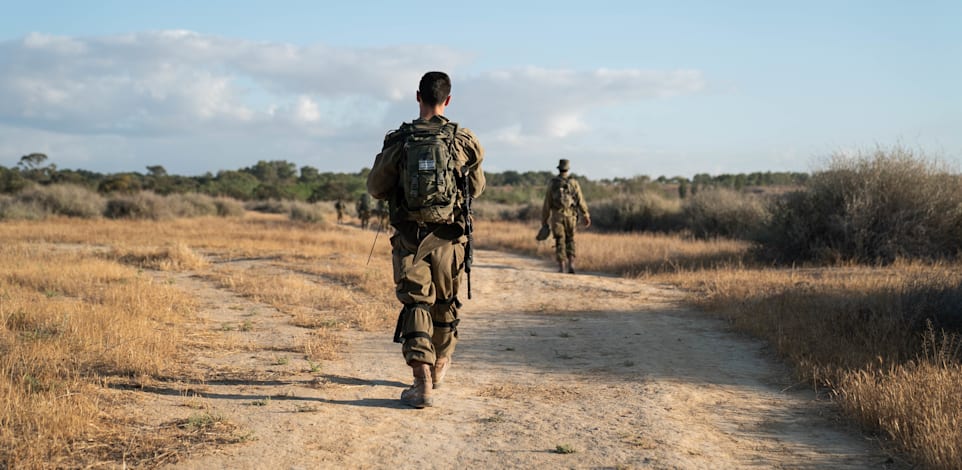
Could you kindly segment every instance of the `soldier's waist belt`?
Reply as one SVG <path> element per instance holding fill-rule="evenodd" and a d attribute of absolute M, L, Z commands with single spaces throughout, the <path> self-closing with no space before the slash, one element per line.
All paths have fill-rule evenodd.
<path fill-rule="evenodd" d="M 441 328 L 448 328 L 454 330 L 460 322 L 460 319 L 456 319 L 451 322 L 445 322 L 433 321 L 434 327 Z"/>

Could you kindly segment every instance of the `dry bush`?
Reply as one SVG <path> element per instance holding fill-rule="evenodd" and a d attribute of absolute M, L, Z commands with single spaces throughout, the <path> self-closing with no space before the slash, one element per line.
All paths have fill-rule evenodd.
<path fill-rule="evenodd" d="M 218 215 L 218 210 L 214 198 L 208 195 L 197 193 L 189 193 L 181 194 L 175 193 L 164 196 L 165 203 L 174 217 L 189 217 L 212 216 Z"/>
<path fill-rule="evenodd" d="M 310 203 L 300 202 L 293 202 L 290 206 L 289 216 L 291 220 L 301 222 L 316 224 L 324 222 L 325 218 L 324 211 L 319 205 Z"/>
<path fill-rule="evenodd" d="M 25 205 L 42 208 L 42 213 L 75 217 L 93 218 L 100 217 L 106 205 L 105 199 L 96 192 L 81 186 L 70 184 L 57 184 L 45 186 L 34 185 L 24 189 L 15 197 Z"/>
<path fill-rule="evenodd" d="M 687 228 L 695 235 L 702 238 L 717 237 L 724 237 L 750 240 L 758 237 L 771 217 L 764 201 L 755 195 L 738 192 L 724 188 L 707 188 L 684 200 L 684 214 Z"/>
<path fill-rule="evenodd" d="M 111 197 L 108 201 L 103 216 L 114 219 L 139 219 L 162 220 L 173 218 L 175 214 L 166 202 L 165 198 L 152 192 L 143 191 L 135 194 L 127 195 L 119 195 Z"/>
<path fill-rule="evenodd" d="M 956 256 L 962 249 L 962 183 L 957 175 L 950 174 L 943 166 L 901 147 L 848 157 L 837 154 L 825 170 L 816 172 L 809 181 L 805 190 L 789 194 L 773 208 L 773 219 L 763 243 L 771 256 L 783 260 L 812 260 L 825 261 L 852 260 L 860 262 L 891 262 L 899 258 L 939 258 Z"/>
<path fill-rule="evenodd" d="M 43 206 L 37 202 L 25 202 L 12 196 L 0 195 L 0 220 L 37 220 L 44 219 L 52 214 Z"/>
<path fill-rule="evenodd" d="M 610 199 L 598 201 L 588 201 L 593 225 L 598 229 L 610 231 L 655 231 L 664 232 L 677 231 L 684 228 L 684 220 L 681 201 L 677 199 L 669 199 L 656 192 L 648 191 L 637 194 L 618 196 Z"/>
<path fill-rule="evenodd" d="M 213 200 L 216 210 L 216 215 L 223 217 L 240 217 L 244 215 L 245 211 L 243 203 L 235 199 L 224 197 L 218 197 Z"/>

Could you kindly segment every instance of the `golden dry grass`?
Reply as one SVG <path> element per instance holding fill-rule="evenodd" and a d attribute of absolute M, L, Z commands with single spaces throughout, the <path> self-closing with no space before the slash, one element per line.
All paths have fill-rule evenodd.
<path fill-rule="evenodd" d="M 110 407 L 99 384 L 105 377 L 162 374 L 177 362 L 178 346 L 182 333 L 175 324 L 195 308 L 190 298 L 169 286 L 159 285 L 133 268 L 108 261 L 93 254 L 53 246 L 4 241 L 0 250 L 0 357 L 0 393 L 3 397 L 0 420 L 0 466 L 14 468 L 55 465 L 70 452 L 83 447 L 91 440 L 108 445 L 119 445 L 110 416 L 102 411 Z"/>
<path fill-rule="evenodd" d="M 211 341 L 206 334 L 186 330 L 196 307 L 190 295 L 144 270 L 190 271 L 250 300 L 271 305 L 290 316 L 290 322 L 313 330 L 296 348 L 313 362 L 335 357 L 339 346 L 338 328 L 387 329 L 396 313 L 387 236 L 381 234 L 369 265 L 367 259 L 375 234 L 334 226 L 291 223 L 282 216 L 250 215 L 234 219 L 208 218 L 160 221 L 126 221 L 54 219 L 38 222 L 6 222 L 0 226 L 0 422 L 0 466 L 26 468 L 49 466 L 71 467 L 118 462 L 150 466 L 172 461 L 190 445 L 200 445 L 207 435 L 215 443 L 238 441 L 232 424 L 200 414 L 158 427 L 145 427 L 134 417 L 119 415 L 122 403 L 103 386 L 116 378 L 192 374 L 178 347 L 231 348 L 230 343 Z M 962 280 L 958 266 L 902 263 L 884 268 L 768 269 L 744 262 L 748 244 L 730 241 L 699 241 L 661 235 L 587 233 L 578 234 L 580 268 L 674 283 L 688 290 L 693 303 L 728 319 L 737 328 L 765 338 L 808 379 L 831 387 L 845 411 L 867 426 L 881 431 L 922 465 L 943 468 L 959 461 L 962 381 L 955 338 L 932 332 L 927 342 L 904 321 L 919 292 L 957 289 Z M 535 226 L 479 221 L 476 238 L 480 247 L 506 249 L 551 258 L 552 248 L 534 243 Z"/>
<path fill-rule="evenodd" d="M 242 218 L 203 218 L 156 221 L 124 221 L 53 218 L 42 221 L 8 221 L 0 225 L 0 438 L 0 468 L 25 468 L 136 465 L 151 466 L 174 462 L 192 446 L 242 441 L 244 432 L 221 419 L 192 416 L 159 425 L 148 425 L 121 410 L 131 409 L 108 385 L 115 383 L 149 383 L 152 377 L 196 378 L 186 354 L 190 348 L 231 349 L 237 346 L 227 339 L 214 337 L 209 329 L 193 332 L 184 325 L 197 325 L 195 300 L 165 275 L 154 275 L 150 272 L 191 272 L 246 298 L 272 306 L 290 315 L 290 322 L 313 330 L 295 346 L 311 362 L 334 358 L 342 344 L 335 330 L 346 327 L 373 329 L 391 326 L 398 307 L 392 288 L 389 238 L 381 233 L 372 260 L 366 264 L 375 234 L 327 225 L 299 224 L 279 216 L 252 214 Z"/>
<path fill-rule="evenodd" d="M 589 231 L 581 231 L 576 234 L 578 267 L 583 271 L 598 271 L 633 277 L 652 273 L 712 269 L 723 266 L 740 265 L 750 245 L 745 242 L 730 240 L 707 240 L 685 239 L 675 235 L 626 233 L 600 233 Z M 551 238 L 539 244 L 534 240 L 539 226 L 509 222 L 484 222 L 476 224 L 475 240 L 480 248 L 501 249 L 522 253 L 553 258 L 554 246 Z"/>
<path fill-rule="evenodd" d="M 674 236 L 646 234 L 601 234 L 588 232 L 577 234 L 580 269 L 632 276 L 648 274 L 651 281 L 674 284 L 688 291 L 690 303 L 728 320 L 736 330 L 748 332 L 769 342 L 778 354 L 792 363 L 802 380 L 830 390 L 846 413 L 867 428 L 888 437 L 894 447 L 906 453 L 915 463 L 928 468 L 956 468 L 962 459 L 962 343 L 959 333 L 925 329 L 925 317 L 958 314 L 962 309 L 962 270 L 958 264 L 903 262 L 884 267 L 846 266 L 831 268 L 769 268 L 748 262 L 749 244 L 726 240 L 700 241 Z M 475 236 L 480 246 L 553 258 L 553 241 L 538 245 L 534 239 L 537 226 L 505 222 L 480 222 Z"/>

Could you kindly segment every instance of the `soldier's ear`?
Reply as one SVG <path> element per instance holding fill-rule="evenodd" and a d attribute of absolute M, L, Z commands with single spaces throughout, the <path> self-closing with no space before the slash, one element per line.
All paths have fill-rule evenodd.
<path fill-rule="evenodd" d="M 451 100 L 451 95 L 448 95 L 444 102 L 444 105 L 445 107 L 448 106 Z"/>
<path fill-rule="evenodd" d="M 419 91 L 416 91 L 416 100 L 419 104 L 421 102 L 421 98 L 420 93 Z"/>

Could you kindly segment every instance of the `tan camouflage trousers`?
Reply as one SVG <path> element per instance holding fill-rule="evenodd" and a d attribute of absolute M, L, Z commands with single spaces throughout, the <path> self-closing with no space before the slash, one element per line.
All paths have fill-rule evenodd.
<path fill-rule="evenodd" d="M 577 215 L 573 213 L 569 214 L 556 211 L 551 213 L 550 223 L 551 229 L 555 242 L 555 250 L 556 258 L 559 262 L 567 260 L 567 258 L 576 256 L 575 242 L 574 238 L 577 221 Z"/>
<path fill-rule="evenodd" d="M 438 358 L 451 358 L 457 342 L 457 327 L 458 309 L 456 298 L 459 289 L 464 257 L 464 239 L 459 239 L 435 249 L 422 260 L 415 263 L 414 259 L 417 248 L 416 234 L 403 234 L 399 231 L 391 238 L 393 263 L 397 298 L 406 306 L 401 318 L 401 332 L 404 338 L 402 353 L 409 366 L 415 361 L 434 365 Z"/>

